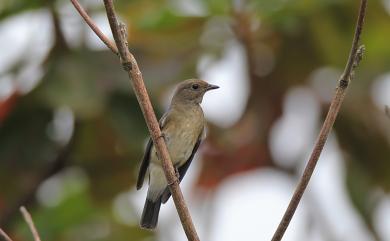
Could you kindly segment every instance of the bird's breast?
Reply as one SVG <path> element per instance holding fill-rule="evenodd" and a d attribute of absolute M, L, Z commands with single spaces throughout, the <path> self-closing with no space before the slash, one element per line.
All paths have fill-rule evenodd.
<path fill-rule="evenodd" d="M 203 128 L 203 122 L 201 126 L 199 122 L 190 122 L 189 121 L 182 123 L 178 123 L 176 127 L 172 128 L 172 131 L 167 131 L 166 136 L 166 141 L 169 153 L 170 153 L 172 161 L 174 165 L 180 166 L 186 162 L 190 156 L 196 143 L 201 132 Z"/>
<path fill-rule="evenodd" d="M 204 122 L 203 112 L 190 112 L 179 114 L 174 115 L 167 124 L 163 127 L 162 131 L 164 135 L 167 146 L 173 165 L 180 166 L 184 164 L 189 158 L 199 137 L 203 130 Z M 155 153 L 154 153 L 152 158 L 152 162 L 160 163 Z"/>

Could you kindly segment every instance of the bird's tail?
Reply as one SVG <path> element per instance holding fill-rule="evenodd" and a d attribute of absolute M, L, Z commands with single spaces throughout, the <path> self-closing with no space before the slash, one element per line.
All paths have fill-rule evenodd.
<path fill-rule="evenodd" d="M 141 219 L 140 224 L 141 227 L 147 229 L 154 229 L 157 225 L 158 219 L 161 203 L 161 197 L 154 201 L 153 201 L 148 198 L 146 198 L 146 199 Z"/>

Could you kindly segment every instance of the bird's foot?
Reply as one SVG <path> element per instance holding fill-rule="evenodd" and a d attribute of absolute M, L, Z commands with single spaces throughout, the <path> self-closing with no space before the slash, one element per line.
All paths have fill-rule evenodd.
<path fill-rule="evenodd" d="M 158 139 L 162 138 L 165 142 L 166 141 L 166 137 L 165 133 L 161 133 L 160 137 L 159 135 L 158 138 Z"/>
<path fill-rule="evenodd" d="M 181 180 L 180 179 L 180 175 L 179 171 L 177 167 L 175 167 L 175 172 L 177 179 Z"/>
<path fill-rule="evenodd" d="M 176 178 L 175 180 L 169 183 L 168 182 L 168 186 L 172 186 L 173 184 L 177 182 L 178 184 L 180 181 L 180 175 L 177 167 L 174 167 Z"/>

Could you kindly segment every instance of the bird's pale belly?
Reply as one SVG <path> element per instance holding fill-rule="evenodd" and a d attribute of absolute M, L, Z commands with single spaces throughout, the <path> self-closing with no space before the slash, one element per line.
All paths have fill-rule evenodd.
<path fill-rule="evenodd" d="M 167 138 L 167 145 L 172 161 L 173 165 L 177 166 L 181 166 L 182 165 L 187 161 L 191 154 L 197 138 L 195 139 L 193 134 L 188 131 L 182 131 L 184 132 L 177 133 L 176 132 L 174 136 Z"/>
<path fill-rule="evenodd" d="M 202 131 L 202 126 L 200 125 L 193 128 L 186 125 L 182 125 L 181 128 L 177 125 L 173 132 L 172 130 L 164 133 L 165 139 L 167 146 L 172 162 L 174 166 L 180 166 L 184 164 L 189 158 L 192 152 L 196 142 L 199 136 Z M 154 147 L 153 146 L 153 151 L 152 162 L 162 165 L 161 164 L 160 160 L 158 160 Z"/>

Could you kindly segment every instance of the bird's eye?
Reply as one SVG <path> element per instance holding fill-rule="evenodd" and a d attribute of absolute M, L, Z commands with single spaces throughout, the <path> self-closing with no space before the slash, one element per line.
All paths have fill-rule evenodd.
<path fill-rule="evenodd" d="M 192 87 L 192 89 L 197 90 L 199 87 L 199 85 L 197 84 L 193 84 Z"/>

